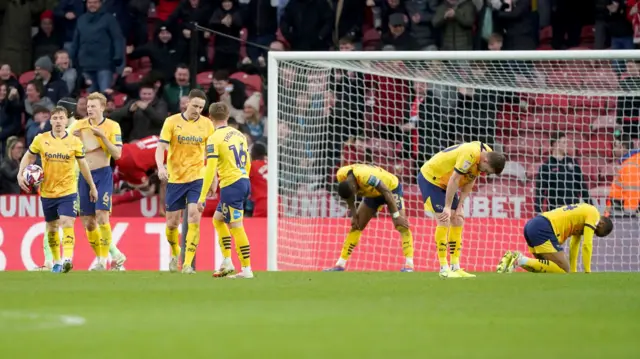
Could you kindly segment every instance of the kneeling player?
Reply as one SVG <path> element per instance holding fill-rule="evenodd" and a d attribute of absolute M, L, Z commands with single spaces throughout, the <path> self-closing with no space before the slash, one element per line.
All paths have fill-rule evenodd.
<path fill-rule="evenodd" d="M 405 259 L 405 264 L 401 271 L 406 272 L 412 272 L 414 267 L 413 260 L 414 251 L 412 234 L 409 228 L 409 224 L 405 216 L 403 206 L 403 195 L 402 186 L 397 177 L 379 167 L 363 164 L 355 164 L 340 168 L 337 173 L 337 178 L 339 182 L 338 191 L 339 196 L 347 202 L 352 215 L 352 226 L 345 240 L 341 254 L 334 267 L 324 270 L 328 271 L 344 271 L 346 263 L 360 239 L 363 230 L 381 207 L 386 204 L 392 217 L 395 228 L 400 232 L 402 240 L 402 248 Z M 365 197 L 358 208 L 355 207 L 355 194 Z"/>
<path fill-rule="evenodd" d="M 608 217 L 601 217 L 597 209 L 593 205 L 582 203 L 584 204 L 570 205 L 546 212 L 528 221 L 524 228 L 524 236 L 530 251 L 536 258 L 528 258 L 516 251 L 507 251 L 497 267 L 497 273 L 511 272 L 515 267 L 520 267 L 530 272 L 541 273 L 564 273 L 577 271 L 577 260 L 581 238 L 583 235 L 582 254 L 585 273 L 591 273 L 591 259 L 594 234 L 601 238 L 610 234 L 613 228 L 613 222 Z M 569 263 L 563 252 L 562 244 L 571 236 Z"/>
<path fill-rule="evenodd" d="M 54 262 L 52 271 L 56 273 L 68 272 L 73 268 L 72 261 L 75 241 L 74 224 L 76 215 L 77 189 L 75 174 L 75 162 L 79 167 L 80 171 L 88 186 L 88 194 L 92 202 L 96 202 L 98 196 L 96 187 L 93 181 L 89 166 L 84 158 L 84 150 L 82 142 L 77 137 L 69 135 L 65 130 L 68 119 L 66 109 L 62 107 L 57 107 L 53 109 L 50 121 L 52 126 L 52 131 L 39 134 L 33 139 L 28 151 L 22 159 L 18 173 L 18 183 L 23 190 L 30 193 L 25 179 L 22 174 L 27 165 L 34 163 L 36 159 L 36 155 L 40 155 L 44 174 L 44 179 L 41 185 L 41 199 L 47 230 L 47 241 L 51 250 Z M 62 242 L 63 250 L 63 263 L 60 257 L 60 240 L 58 233 L 59 225 L 62 229 L 64 238 Z"/>

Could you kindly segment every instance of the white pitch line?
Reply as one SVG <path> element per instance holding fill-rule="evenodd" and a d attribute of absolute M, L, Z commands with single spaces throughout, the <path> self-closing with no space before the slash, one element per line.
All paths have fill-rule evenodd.
<path fill-rule="evenodd" d="M 67 327 L 81 326 L 86 324 L 86 318 L 77 315 L 47 314 L 43 314 L 31 312 L 9 311 L 0 311 L 0 332 L 33 331 L 53 329 L 57 329 Z"/>

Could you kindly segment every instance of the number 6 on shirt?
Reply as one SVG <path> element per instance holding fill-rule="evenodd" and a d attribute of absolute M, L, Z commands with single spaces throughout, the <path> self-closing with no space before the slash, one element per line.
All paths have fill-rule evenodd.
<path fill-rule="evenodd" d="M 247 158 L 248 157 L 246 152 L 244 149 L 244 144 L 240 144 L 239 150 L 235 145 L 228 146 L 230 147 L 229 148 L 234 154 L 236 165 L 239 168 L 246 168 Z"/>

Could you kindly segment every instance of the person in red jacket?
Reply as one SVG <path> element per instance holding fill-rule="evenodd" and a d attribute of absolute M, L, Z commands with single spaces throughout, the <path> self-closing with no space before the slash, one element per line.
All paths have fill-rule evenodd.
<path fill-rule="evenodd" d="M 257 142 L 252 145 L 251 154 L 252 162 L 249 177 L 251 185 L 251 194 L 249 198 L 253 203 L 253 217 L 267 217 L 267 153 L 266 146 L 259 142 Z"/>

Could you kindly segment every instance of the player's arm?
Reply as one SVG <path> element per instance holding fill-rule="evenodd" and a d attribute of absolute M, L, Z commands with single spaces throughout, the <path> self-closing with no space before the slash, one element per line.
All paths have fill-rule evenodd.
<path fill-rule="evenodd" d="M 461 179 L 463 174 L 459 172 L 455 169 L 449 180 L 447 186 L 445 198 L 445 208 L 450 209 L 453 203 L 455 196 L 459 189 L 459 182 Z"/>
<path fill-rule="evenodd" d="M 579 235 L 573 235 L 570 242 L 570 272 L 574 273 L 577 272 L 577 267 L 579 251 L 579 248 L 581 240 L 581 236 Z"/>
<path fill-rule="evenodd" d="M 216 172 L 218 161 L 218 155 L 219 155 L 217 147 L 213 138 L 210 139 L 206 146 L 207 160 L 204 177 L 203 184 L 198 202 L 201 203 L 205 202 L 206 197 L 213 182 Z"/>
<path fill-rule="evenodd" d="M 90 189 L 90 192 L 95 194 L 97 200 L 97 190 L 92 177 L 90 168 L 85 158 L 83 157 L 76 157 L 76 160 L 81 174 L 86 181 L 89 185 Z"/>
<path fill-rule="evenodd" d="M 473 187 L 475 183 L 476 179 L 475 178 L 472 182 L 468 183 L 462 187 L 461 192 L 459 199 L 459 209 L 463 207 L 461 206 L 472 191 Z"/>
<path fill-rule="evenodd" d="M 375 187 L 378 192 L 383 196 L 390 212 L 393 218 L 396 218 L 400 216 L 400 213 L 395 199 L 392 193 L 385 184 L 381 181 L 375 186 Z"/>
<path fill-rule="evenodd" d="M 34 139 L 26 152 L 22 158 L 20 162 L 17 178 L 18 183 L 22 190 L 23 190 L 29 194 L 30 190 L 25 178 L 24 179 L 23 173 L 26 167 L 31 164 L 35 163 L 37 156 L 40 152 L 40 135 L 37 135 Z"/>

